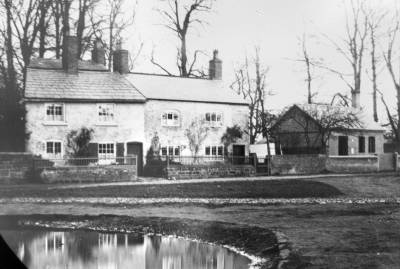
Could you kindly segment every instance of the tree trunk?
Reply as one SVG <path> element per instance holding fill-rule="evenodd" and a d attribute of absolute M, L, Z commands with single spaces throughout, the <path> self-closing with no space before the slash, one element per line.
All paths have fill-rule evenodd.
<path fill-rule="evenodd" d="M 180 65 L 181 75 L 183 77 L 188 77 L 187 64 L 187 60 L 186 43 L 186 34 L 182 36 L 181 41 L 181 61 Z"/>
<path fill-rule="evenodd" d="M 47 2 L 46 0 L 42 0 L 39 5 L 40 16 L 39 21 L 39 57 L 42 58 L 44 57 L 45 51 L 45 41 L 47 33 L 46 19 L 47 13 Z"/>

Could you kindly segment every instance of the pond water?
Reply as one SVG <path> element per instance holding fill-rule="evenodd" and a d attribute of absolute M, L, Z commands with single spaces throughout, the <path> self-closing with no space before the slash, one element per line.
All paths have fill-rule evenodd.
<path fill-rule="evenodd" d="M 60 268 L 89 269 L 123 269 L 128 268 L 139 269 L 248 269 L 250 260 L 223 247 L 189 241 L 182 239 L 170 237 L 136 235 L 137 234 L 104 233 L 80 231 L 18 230 L 5 230 L 0 232 L 3 237 L 12 249 L 28 268 L 35 269 L 56 269 Z"/>

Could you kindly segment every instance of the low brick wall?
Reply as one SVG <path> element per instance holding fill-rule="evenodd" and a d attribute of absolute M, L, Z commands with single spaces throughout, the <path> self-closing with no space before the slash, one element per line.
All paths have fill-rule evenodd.
<path fill-rule="evenodd" d="M 256 176 L 255 168 L 251 165 L 232 165 L 210 166 L 203 166 L 171 165 L 163 170 L 165 175 L 168 179 L 193 179 L 210 178 L 233 177 L 248 177 Z"/>
<path fill-rule="evenodd" d="M 34 158 L 31 154 L 25 153 L 0 153 L 0 183 L 3 184 L 14 183 L 18 183 L 24 181 L 29 177 L 33 170 L 33 158 Z"/>
<path fill-rule="evenodd" d="M 324 172 L 326 169 L 326 155 L 306 154 L 303 155 L 278 155 L 272 156 L 271 161 L 271 174 L 274 175 L 302 174 L 318 174 Z"/>
<path fill-rule="evenodd" d="M 87 166 L 65 167 L 56 167 L 46 168 L 40 171 L 40 178 L 42 182 L 49 183 L 58 183 L 81 182 L 107 182 L 130 181 L 137 180 L 136 169 L 134 166 L 112 165 L 108 165 L 106 166 Z"/>
<path fill-rule="evenodd" d="M 340 173 L 346 172 L 347 173 L 358 173 L 375 172 L 379 172 L 379 161 L 378 156 L 369 155 L 367 156 L 330 156 L 326 163 L 326 168 L 329 172 Z"/>

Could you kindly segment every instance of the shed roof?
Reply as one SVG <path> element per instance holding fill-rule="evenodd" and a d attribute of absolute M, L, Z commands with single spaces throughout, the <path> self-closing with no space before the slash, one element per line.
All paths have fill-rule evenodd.
<path fill-rule="evenodd" d="M 140 90 L 147 99 L 160 100 L 169 100 L 178 101 L 197 102 L 218 103 L 244 105 L 248 105 L 248 103 L 225 84 L 220 80 L 216 80 L 192 78 L 187 78 L 172 76 L 136 73 L 129 73 L 127 78 L 134 86 Z"/>
<path fill-rule="evenodd" d="M 333 113 L 337 112 L 344 113 L 351 113 L 356 114 L 358 118 L 360 123 L 359 127 L 349 128 L 352 130 L 360 130 L 381 131 L 385 131 L 385 127 L 384 129 L 379 122 L 374 122 L 372 115 L 368 115 L 365 110 L 361 109 L 356 109 L 351 107 L 335 106 L 330 105 L 326 104 L 294 104 L 285 110 L 280 118 L 275 124 L 275 125 L 279 124 L 280 120 L 284 118 L 287 113 L 294 108 L 297 108 L 304 112 L 313 119 L 314 111 L 318 111 L 322 113 Z"/>

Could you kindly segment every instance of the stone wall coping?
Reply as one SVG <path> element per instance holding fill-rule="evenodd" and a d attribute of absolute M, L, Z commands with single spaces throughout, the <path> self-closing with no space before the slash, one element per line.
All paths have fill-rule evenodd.
<path fill-rule="evenodd" d="M 330 156 L 327 158 L 338 159 L 369 159 L 371 158 L 378 159 L 378 155 L 345 155 L 347 156 L 333 155 L 335 156 Z"/>
<path fill-rule="evenodd" d="M 33 154 L 26 152 L 0 152 L 0 156 L 8 156 L 6 155 L 15 156 L 21 155 L 26 156 L 30 156 Z"/>

